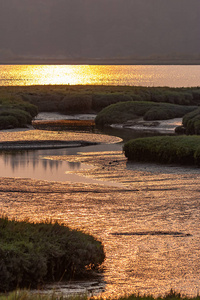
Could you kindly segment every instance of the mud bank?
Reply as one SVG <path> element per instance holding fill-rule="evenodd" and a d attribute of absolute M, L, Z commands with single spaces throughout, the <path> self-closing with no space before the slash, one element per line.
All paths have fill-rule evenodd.
<path fill-rule="evenodd" d="M 0 133 L 1 138 L 0 143 L 0 150 L 13 149 L 37 149 L 56 148 L 75 147 L 91 145 L 102 143 L 115 143 L 123 141 L 119 138 L 106 135 L 88 133 L 78 132 L 57 132 L 41 130 L 13 130 L 11 131 L 7 130 Z"/>

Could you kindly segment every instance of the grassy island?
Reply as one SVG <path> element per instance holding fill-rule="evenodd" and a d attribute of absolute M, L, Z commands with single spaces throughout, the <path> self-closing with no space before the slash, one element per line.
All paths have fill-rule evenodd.
<path fill-rule="evenodd" d="M 187 165 L 196 165 L 200 166 L 200 136 L 160 136 L 144 138 L 140 138 L 126 142 L 123 149 L 126 157 L 131 161 L 157 162 L 166 164 L 171 163 Z"/>
<path fill-rule="evenodd" d="M 66 226 L 55 223 L 29 223 L 25 221 L 19 222 L 13 220 L 11 221 L 6 218 L 0 218 L 0 280 L 0 291 L 3 292 L 12 290 L 21 287 L 35 288 L 39 285 L 48 282 L 64 280 L 89 276 L 93 270 L 97 270 L 99 266 L 103 261 L 105 257 L 102 244 L 94 238 L 79 231 L 71 230 Z"/>
<path fill-rule="evenodd" d="M 95 123 L 100 126 L 123 123 L 127 121 L 137 119 L 142 117 L 145 121 L 160 120 L 165 120 L 175 118 L 182 117 L 186 114 L 195 110 L 198 106 L 187 106 L 165 103 L 159 103 L 147 101 L 129 101 L 124 103 L 120 102 L 116 104 L 111 105 L 103 109 L 97 116 L 95 120 Z"/>

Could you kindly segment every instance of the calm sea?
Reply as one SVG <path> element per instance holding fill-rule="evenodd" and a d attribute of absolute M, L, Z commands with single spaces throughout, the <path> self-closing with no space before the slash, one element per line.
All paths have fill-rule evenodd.
<path fill-rule="evenodd" d="M 91 65 L 0 65 L 0 86 L 16 86 L 39 85 L 88 85 L 117 85 L 140 86 L 158 86 L 181 87 L 189 87 L 200 86 L 200 65 L 190 66 L 180 66 L 172 65 L 168 66 L 146 65 L 97 65 L 99 66 Z"/>

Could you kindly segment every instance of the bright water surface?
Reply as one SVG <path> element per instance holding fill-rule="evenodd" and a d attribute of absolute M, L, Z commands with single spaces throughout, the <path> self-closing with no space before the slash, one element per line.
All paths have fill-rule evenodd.
<path fill-rule="evenodd" d="M 163 65 L 156 66 L 158 65 L 100 65 L 96 66 L 92 65 L 0 65 L 0 86 L 13 86 L 36 85 L 85 85 L 112 85 L 145 86 L 158 86 L 181 87 L 189 87 L 200 86 L 200 65 L 189 66 Z"/>

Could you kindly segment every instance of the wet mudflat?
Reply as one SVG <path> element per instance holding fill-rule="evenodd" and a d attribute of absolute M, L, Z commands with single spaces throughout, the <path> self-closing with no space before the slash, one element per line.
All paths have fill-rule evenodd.
<path fill-rule="evenodd" d="M 74 183 L 13 178 L 0 178 L 0 188 L 1 212 L 6 214 L 9 218 L 15 217 L 20 220 L 26 218 L 35 221 L 47 219 L 60 220 L 71 227 L 81 229 L 93 235 L 102 241 L 105 247 L 106 257 L 103 275 L 99 280 L 104 295 L 111 296 L 121 295 L 125 293 L 158 294 L 163 294 L 172 288 L 188 295 L 196 295 L 199 291 L 200 285 L 199 281 L 200 271 L 200 235 L 199 224 L 200 218 L 199 189 L 200 170 L 196 168 L 147 164 L 129 164 L 121 151 L 106 151 L 100 152 L 81 153 L 74 155 L 47 156 L 49 160 L 64 160 L 88 164 L 93 166 L 93 168 L 82 170 L 75 170 L 76 174 L 82 175 L 100 180 L 106 180 L 119 183 L 120 187 L 92 184 Z"/>

